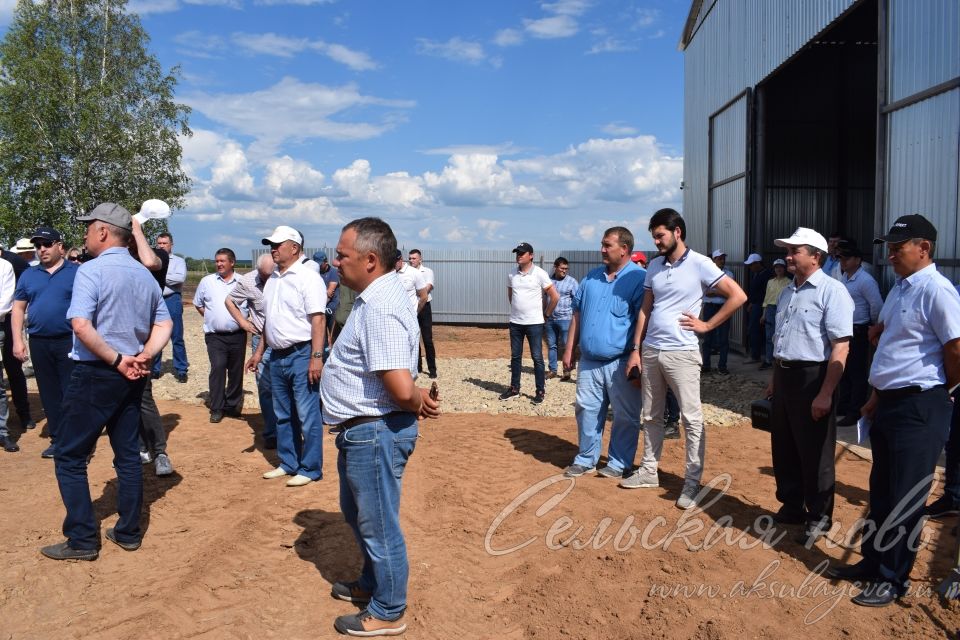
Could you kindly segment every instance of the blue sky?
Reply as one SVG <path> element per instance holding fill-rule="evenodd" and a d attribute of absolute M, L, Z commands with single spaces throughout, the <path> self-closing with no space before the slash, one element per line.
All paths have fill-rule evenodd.
<path fill-rule="evenodd" d="M 169 220 L 177 252 L 196 257 L 211 256 L 218 246 L 230 246 L 244 258 L 277 223 L 301 228 L 310 246 L 335 244 L 343 223 L 368 214 L 386 218 L 405 247 L 508 248 L 523 240 L 543 248 L 597 248 L 604 227 L 626 223 L 640 239 L 640 248 L 652 249 L 645 221 L 660 206 L 680 206 L 682 170 L 682 55 L 677 48 L 689 0 L 558 0 L 554 2 L 432 0 L 136 0 L 130 3 L 152 39 L 150 48 L 165 67 L 181 66 L 177 100 L 191 106 L 193 138 L 183 140 L 184 168 L 194 183 L 186 206 Z M 0 0 L 6 24 L 12 0 Z"/>

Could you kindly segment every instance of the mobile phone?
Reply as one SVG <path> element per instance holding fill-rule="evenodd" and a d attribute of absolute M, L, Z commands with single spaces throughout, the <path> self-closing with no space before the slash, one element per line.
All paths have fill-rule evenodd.
<path fill-rule="evenodd" d="M 640 370 L 638 366 L 634 365 L 628 372 L 627 377 L 628 380 L 635 380 L 640 378 Z"/>
<path fill-rule="evenodd" d="M 435 380 L 431 385 L 429 393 L 429 397 L 433 400 L 437 400 L 439 397 L 439 389 L 438 385 Z"/>

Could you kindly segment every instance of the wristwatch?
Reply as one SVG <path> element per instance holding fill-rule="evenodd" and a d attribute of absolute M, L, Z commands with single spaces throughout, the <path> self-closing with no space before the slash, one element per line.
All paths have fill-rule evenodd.
<path fill-rule="evenodd" d="M 323 351 L 316 351 L 312 353 L 312 357 L 316 359 L 322 359 L 323 355 Z"/>
<path fill-rule="evenodd" d="M 631 350 L 634 351 L 639 351 L 640 349 L 640 344 L 634 343 L 632 344 L 631 345 Z"/>

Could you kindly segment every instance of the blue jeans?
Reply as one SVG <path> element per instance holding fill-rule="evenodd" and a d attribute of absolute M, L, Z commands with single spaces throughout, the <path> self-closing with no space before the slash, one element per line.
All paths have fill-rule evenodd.
<path fill-rule="evenodd" d="M 72 348 L 72 335 L 48 338 L 39 336 L 29 336 L 30 353 L 42 406 L 47 419 L 47 428 L 52 443 L 57 441 L 64 395 L 69 384 L 74 362 L 68 355 Z"/>
<path fill-rule="evenodd" d="M 955 504 L 960 505 L 960 389 L 953 394 L 953 405 L 949 435 L 946 445 L 945 475 L 944 484 L 944 494 L 952 498 Z"/>
<path fill-rule="evenodd" d="M 276 419 L 277 449 L 281 467 L 289 474 L 297 474 L 316 480 L 322 479 L 322 423 L 318 383 L 311 384 L 308 379 L 308 370 L 311 354 L 311 344 L 308 340 L 292 352 L 279 355 L 276 350 L 271 353 L 269 369 L 274 411 Z"/>
<path fill-rule="evenodd" d="M 359 580 L 361 588 L 373 594 L 367 610 L 377 619 L 392 620 L 397 618 L 405 611 L 409 570 L 406 547 L 399 519 L 402 477 L 407 462 L 414 450 L 418 433 L 417 417 L 411 413 L 400 413 L 376 421 L 355 426 L 337 434 L 338 459 L 337 463 L 340 481 L 340 507 L 346 521 L 353 531 L 363 557 L 363 566 Z"/>
<path fill-rule="evenodd" d="M 562 352 L 565 347 L 566 339 L 571 320 L 570 318 L 560 319 L 556 319 L 550 318 L 545 325 L 547 337 L 549 370 L 556 374 L 558 367 L 558 351 Z"/>
<path fill-rule="evenodd" d="M 143 502 L 143 480 L 139 450 L 139 427 L 141 399 L 146 380 L 129 381 L 106 364 L 78 362 L 74 367 L 64 399 L 60 430 L 55 453 L 55 472 L 66 511 L 63 530 L 70 547 L 76 549 L 99 549 L 100 535 L 91 498 L 87 474 L 87 461 L 105 424 L 114 454 L 113 462 L 118 478 L 117 507 L 119 518 L 114 529 L 116 537 L 120 542 L 136 542 L 141 539 L 140 514 Z"/>
<path fill-rule="evenodd" d="M 509 328 L 511 347 L 511 387 L 520 390 L 521 362 L 524 336 L 527 339 L 534 365 L 536 391 L 541 392 L 545 391 L 545 370 L 542 349 L 542 340 L 544 329 L 544 324 L 525 325 L 510 323 Z"/>
<path fill-rule="evenodd" d="M 719 350 L 719 354 L 718 369 L 727 369 L 727 361 L 729 349 L 729 337 L 730 325 L 728 319 L 711 331 L 706 334 L 702 346 L 702 355 L 703 365 L 705 369 L 711 369 L 711 352 L 714 347 Z M 703 321 L 709 321 L 720 309 L 723 304 L 711 303 L 705 303 L 703 306 Z"/>
<path fill-rule="evenodd" d="M 622 471 L 632 469 L 641 428 L 639 415 L 642 399 L 641 390 L 628 381 L 625 374 L 626 356 L 605 362 L 590 359 L 582 355 L 578 368 L 575 412 L 578 428 L 579 452 L 573 463 L 589 468 L 594 467 L 599 459 L 608 407 L 612 405 L 613 413 L 607 465 L 613 471 Z"/>
<path fill-rule="evenodd" d="M 256 380 L 261 411 L 264 424 L 262 434 L 263 439 L 276 438 L 276 417 L 273 406 L 273 398 L 270 373 L 270 362 L 271 348 L 267 345 L 256 373 Z M 251 351 L 255 353 L 262 338 L 258 335 L 253 335 L 251 339 Z"/>
<path fill-rule="evenodd" d="M 775 329 L 777 305 L 768 305 L 764 310 L 765 351 L 763 362 L 770 364 L 773 362 L 773 353 L 774 347 L 773 342 L 773 338 L 775 334 Z"/>
<path fill-rule="evenodd" d="M 184 339 L 182 297 L 181 293 L 175 293 L 163 298 L 173 322 L 171 340 L 173 352 L 173 364 L 176 374 L 186 374 L 189 368 Z M 159 374 L 161 370 L 162 356 L 162 350 L 155 358 L 153 366 L 153 373 Z"/>

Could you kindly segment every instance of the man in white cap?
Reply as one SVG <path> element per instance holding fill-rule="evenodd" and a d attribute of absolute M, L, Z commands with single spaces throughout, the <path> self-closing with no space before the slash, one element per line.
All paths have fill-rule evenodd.
<path fill-rule="evenodd" d="M 703 362 L 701 371 L 705 373 L 711 372 L 711 356 L 714 349 L 718 351 L 719 356 L 717 372 L 728 376 L 727 361 L 729 349 L 729 333 L 730 327 L 729 318 L 705 334 L 701 349 Z M 721 309 L 726 300 L 724 293 L 715 287 L 711 287 L 703 296 L 703 320 L 707 322 Z M 715 265 L 728 277 L 733 281 L 734 277 L 733 271 L 725 268 L 726 253 L 718 248 L 711 253 L 711 258 Z"/>
<path fill-rule="evenodd" d="M 748 330 L 747 339 L 750 358 L 747 362 L 752 363 L 761 362 L 764 344 L 763 332 L 761 324 L 763 300 L 765 296 L 767 282 L 772 276 L 772 272 L 764 267 L 762 256 L 756 253 L 751 253 L 744 262 L 749 272 L 747 292 L 747 320 Z"/>
<path fill-rule="evenodd" d="M 320 275 L 302 261 L 302 235 L 290 226 L 281 225 L 268 237 L 262 239 L 262 244 L 270 246 L 272 258 L 278 267 L 267 280 L 263 290 L 264 304 L 264 338 L 247 364 L 247 371 L 255 372 L 266 348 L 270 348 L 270 373 L 274 412 L 276 420 L 277 448 L 280 464 L 274 469 L 263 474 L 265 479 L 293 476 L 285 483 L 291 487 L 303 486 L 322 478 L 322 421 L 320 412 L 319 383 L 322 370 L 325 329 L 326 290 Z"/>
<path fill-rule="evenodd" d="M 775 244 L 787 249 L 786 262 L 795 279 L 783 289 L 777 301 L 773 374 L 765 395 L 772 398 L 771 421 L 771 446 L 777 499 L 783 505 L 773 518 L 780 524 L 800 524 L 805 526 L 795 541 L 808 547 L 832 528 L 835 483 L 834 452 L 836 439 L 835 390 L 842 376 L 852 334 L 853 302 L 843 285 L 823 272 L 820 267 L 828 248 L 825 237 L 811 229 L 800 227 L 788 238 L 775 240 Z"/>
<path fill-rule="evenodd" d="M 17 253 L 20 257 L 27 261 L 30 266 L 35 266 L 39 264 L 39 260 L 36 253 L 36 249 L 29 238 L 21 238 L 13 248 L 13 251 Z"/>

